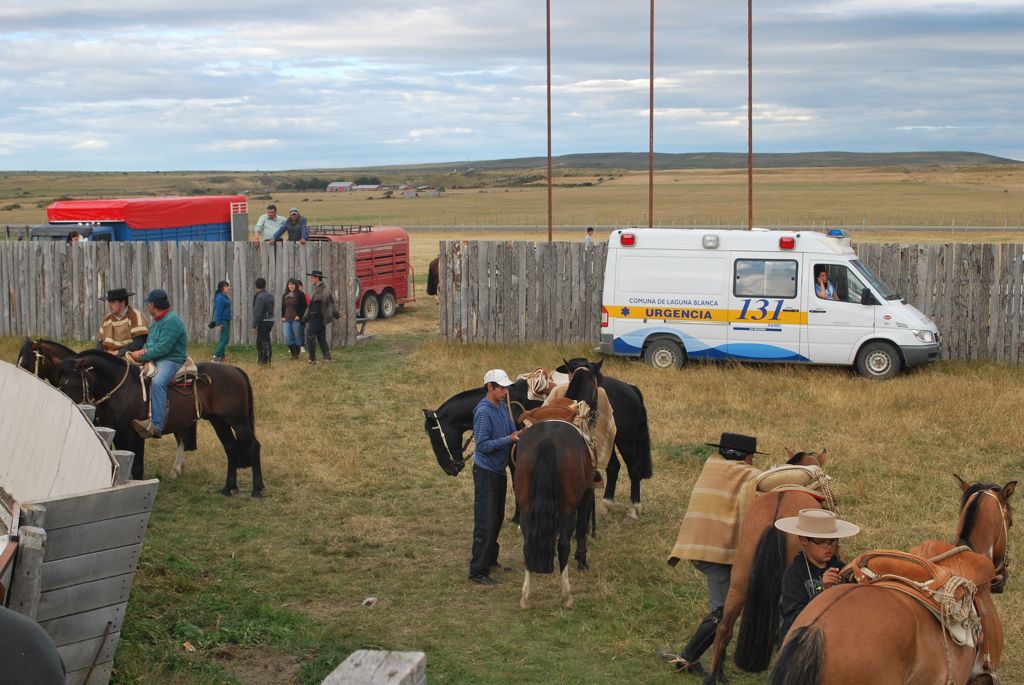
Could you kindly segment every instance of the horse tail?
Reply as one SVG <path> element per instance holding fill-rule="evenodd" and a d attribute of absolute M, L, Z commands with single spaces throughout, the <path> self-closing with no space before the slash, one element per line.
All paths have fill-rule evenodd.
<path fill-rule="evenodd" d="M 530 506 L 521 513 L 521 523 L 524 536 L 524 556 L 527 570 L 534 573 L 551 573 L 554 569 L 555 538 L 558 530 L 559 509 L 558 502 L 560 487 L 557 465 L 557 450 L 550 439 L 539 442 L 532 465 L 533 469 L 530 484 Z"/>
<path fill-rule="evenodd" d="M 786 535 L 773 526 L 769 526 L 760 536 L 751 565 L 747 590 L 734 659 L 737 666 L 746 671 L 755 673 L 765 671 L 770 663 L 773 648 L 777 640 L 779 625 L 779 601 L 784 570 L 784 557 L 786 546 Z"/>
<path fill-rule="evenodd" d="M 250 468 L 259 454 L 259 444 L 255 436 L 254 396 L 251 382 L 249 377 L 243 369 L 234 366 L 241 375 L 245 385 L 247 394 L 247 435 L 235 434 L 240 444 L 236 452 L 236 464 L 238 468 Z"/>
<path fill-rule="evenodd" d="M 647 412 L 642 393 L 638 387 L 632 386 L 640 401 L 639 429 L 636 440 L 636 454 L 638 461 L 635 466 L 638 476 L 642 479 L 650 479 L 653 474 L 653 467 L 651 451 L 651 442 Z"/>
<path fill-rule="evenodd" d="M 824 632 L 816 626 L 804 626 L 797 629 L 783 647 L 776 663 L 772 670 L 770 680 L 771 685 L 819 685 L 825 656 Z"/>

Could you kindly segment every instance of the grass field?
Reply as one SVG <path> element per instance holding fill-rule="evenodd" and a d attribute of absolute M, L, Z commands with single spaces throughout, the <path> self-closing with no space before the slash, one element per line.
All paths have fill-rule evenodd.
<path fill-rule="evenodd" d="M 335 354 L 335 365 L 315 367 L 289 361 L 278 347 L 272 369 L 257 368 L 252 348 L 228 351 L 253 377 L 267 491 L 264 500 L 219 496 L 226 462 L 211 429 L 202 424 L 199 451 L 190 455 L 183 479 L 161 482 L 116 661 L 115 682 L 148 684 L 316 683 L 355 648 L 426 650 L 430 683 L 566 683 L 681 682 L 655 655 L 664 645 L 679 648 L 705 609 L 702 578 L 690 567 L 664 564 L 710 441 L 726 430 L 754 434 L 771 457 L 757 458 L 761 467 L 782 458 L 785 449 L 827 449 L 843 514 L 864 530 L 845 547 L 847 556 L 875 547 L 905 548 L 924 538 L 950 538 L 956 521 L 959 491 L 950 474 L 1002 483 L 1023 476 L 1024 370 L 985 364 L 937 364 L 886 383 L 866 382 L 841 369 L 697 364 L 670 374 L 617 358 L 606 363 L 606 372 L 642 387 L 650 412 L 655 477 L 643 484 L 644 516 L 634 528 L 622 525 L 623 505 L 598 519 L 599 538 L 591 543 L 591 573 L 571 573 L 576 605 L 571 612 L 557 608 L 557 580 L 544 576 L 534 583 L 534 609 L 517 608 L 523 568 L 520 531 L 506 525 L 501 538 L 503 560 L 514 571 L 498 574 L 498 588 L 480 588 L 465 581 L 471 533 L 472 480 L 443 475 L 430 450 L 419 408 L 436 406 L 458 390 L 478 385 L 484 371 L 498 365 L 512 372 L 557 365 L 560 355 L 585 354 L 586 347 L 559 349 L 552 345 L 454 346 L 436 340 L 436 304 L 426 296 L 393 319 L 370 324 L 373 340 Z M 1024 584 L 1012 564 L 1007 593 L 995 598 L 1006 627 L 1004 683 L 1019 682 L 1024 662 Z M 150 446 L 145 472 L 164 478 L 171 464 L 174 444 L 165 439 Z M 425 260 L 436 253 L 436 235 L 413 235 L 422 293 Z M 194 332 L 193 354 L 202 359 L 213 351 L 206 331 Z M 13 360 L 18 340 L 0 339 L 0 358 Z M 766 677 L 742 675 L 729 665 L 736 685 L 768 682 Z M 374 607 L 361 606 L 370 596 L 379 598 Z"/>
<path fill-rule="evenodd" d="M 545 182 L 524 183 L 539 172 L 502 172 L 409 179 L 384 175 L 384 182 L 423 181 L 450 188 L 440 198 L 382 199 L 380 194 L 278 191 L 291 179 L 308 176 L 313 172 L 274 174 L 223 172 L 120 174 L 0 173 L 0 225 L 44 223 L 46 205 L 55 199 L 191 193 L 247 193 L 250 197 L 250 221 L 255 222 L 270 197 L 282 208 L 298 206 L 313 223 L 379 223 L 412 226 L 547 226 Z M 979 226 L 1024 227 L 1024 165 L 826 169 L 764 169 L 755 172 L 755 224 L 770 227 L 803 226 L 939 226 L 955 237 L 957 228 Z M 741 170 L 660 171 L 655 175 L 655 225 L 746 225 L 746 172 Z M 555 225 L 634 225 L 647 223 L 647 174 L 638 172 L 560 170 L 553 199 Z M 1019 230 L 989 236 L 995 240 L 1014 239 Z"/>

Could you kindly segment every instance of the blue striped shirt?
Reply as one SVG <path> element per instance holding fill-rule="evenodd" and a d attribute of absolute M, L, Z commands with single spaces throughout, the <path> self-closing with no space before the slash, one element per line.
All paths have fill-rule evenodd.
<path fill-rule="evenodd" d="M 484 397 L 475 408 L 473 414 L 473 429 L 475 444 L 473 459 L 476 465 L 493 472 L 504 473 L 510 453 L 511 445 L 510 435 L 515 432 L 515 427 L 510 417 L 506 403 L 502 401 L 496 406 Z"/>

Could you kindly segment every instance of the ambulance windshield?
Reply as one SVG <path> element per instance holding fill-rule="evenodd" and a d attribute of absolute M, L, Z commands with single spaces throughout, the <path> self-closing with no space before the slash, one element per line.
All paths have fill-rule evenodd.
<path fill-rule="evenodd" d="M 902 298 L 899 295 L 894 293 L 885 286 L 881 281 L 876 278 L 860 260 L 856 259 L 850 262 L 856 271 L 868 281 L 873 289 L 885 300 L 898 300 Z"/>

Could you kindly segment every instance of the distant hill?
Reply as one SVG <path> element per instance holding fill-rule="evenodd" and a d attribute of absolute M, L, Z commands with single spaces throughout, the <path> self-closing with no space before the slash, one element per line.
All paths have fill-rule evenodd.
<path fill-rule="evenodd" d="M 927 152 L 860 153 L 831 151 L 796 153 L 754 153 L 754 168 L 865 167 L 962 165 L 1017 165 L 1021 161 L 980 153 L 957 151 Z M 380 167 L 360 167 L 361 170 L 381 170 L 424 171 L 461 170 L 490 171 L 535 169 L 546 166 L 546 157 L 524 157 L 509 159 L 450 162 Z M 739 169 L 747 167 L 746 153 L 709 153 L 655 153 L 654 165 L 656 169 Z M 592 153 L 555 156 L 552 163 L 559 168 L 638 170 L 647 169 L 648 153 L 619 152 L 615 153 Z"/>

